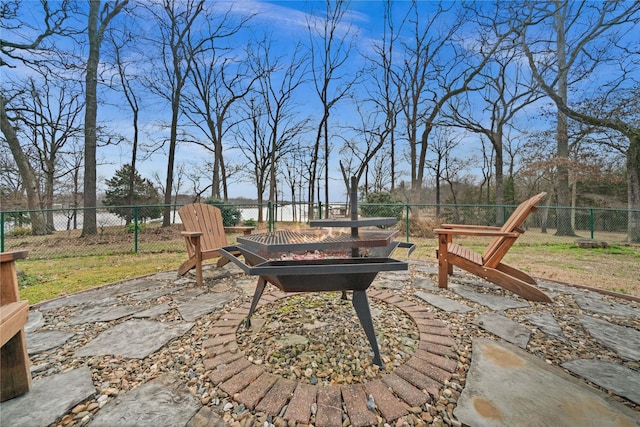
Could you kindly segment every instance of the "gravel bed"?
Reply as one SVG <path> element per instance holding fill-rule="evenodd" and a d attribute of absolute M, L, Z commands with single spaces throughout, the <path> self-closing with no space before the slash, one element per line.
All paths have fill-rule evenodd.
<path fill-rule="evenodd" d="M 373 352 L 350 301 L 341 299 L 341 292 L 303 294 L 279 300 L 256 311 L 250 329 L 241 328 L 237 335 L 238 346 L 253 363 L 263 366 L 266 371 L 287 378 L 315 385 L 363 383 L 381 377 L 381 368 L 372 363 Z M 373 298 L 368 298 L 384 368 L 387 373 L 408 360 L 418 347 L 420 335 L 415 324 L 408 315 L 396 307 Z"/>
<path fill-rule="evenodd" d="M 121 320 L 90 325 L 68 325 L 68 308 L 48 310 L 44 315 L 48 326 L 43 328 L 74 332 L 74 336 L 61 347 L 31 356 L 32 365 L 36 366 L 34 380 L 85 365 L 92 370 L 97 394 L 79 405 L 51 426 L 84 426 L 90 422 L 94 414 L 109 401 L 143 383 L 168 372 L 178 375 L 198 399 L 221 417 L 228 426 L 287 426 L 288 422 L 280 416 L 272 417 L 250 411 L 210 382 L 203 363 L 206 353 L 202 347 L 207 331 L 223 314 L 249 302 L 251 297 L 245 293 L 219 311 L 199 318 L 189 332 L 142 360 L 108 356 L 78 358 L 73 356 L 75 350 Z M 311 384 L 344 384 L 368 381 L 382 374 L 371 362 L 370 347 L 350 302 L 340 300 L 339 295 L 326 293 L 288 297 L 266 305 L 255 313 L 252 330 L 237 332 L 238 344 L 251 360 L 273 373 Z M 640 329 L 640 319 L 601 315 L 585 312 L 576 304 L 570 292 L 561 292 L 554 296 L 555 303 L 551 305 L 532 303 L 526 308 L 512 309 L 499 313 L 524 325 L 533 333 L 525 350 L 556 367 L 564 362 L 580 358 L 595 358 L 614 361 L 636 371 L 640 370 L 638 362 L 624 361 L 587 334 L 577 318 L 584 315 L 603 318 L 613 323 Z M 429 285 L 427 291 L 459 301 L 475 309 L 467 314 L 448 313 L 430 306 L 415 296 L 415 292 L 425 292 L 425 286 L 412 286 L 418 283 L 437 283 L 437 277 L 418 270 L 411 265 L 409 278 L 401 289 L 392 291 L 405 299 L 421 303 L 448 325 L 455 343 L 454 350 L 457 370 L 441 390 L 439 399 L 411 409 L 409 414 L 388 424 L 379 417 L 381 426 L 410 426 L 415 425 L 460 426 L 452 412 L 464 387 L 472 355 L 471 344 L 474 337 L 498 338 L 471 323 L 480 313 L 489 312 L 488 308 L 465 299 L 450 290 L 440 290 Z M 401 310 L 373 298 L 369 298 L 386 372 L 408 360 L 416 346 L 417 331 L 414 324 Z M 552 339 L 527 322 L 525 315 L 543 310 L 554 315 L 567 340 Z M 157 319 L 163 322 L 182 322 L 174 301 L 165 295 L 153 303 L 168 302 L 173 309 Z M 640 309 L 640 304 L 608 296 L 602 296 L 606 300 Z M 480 288 L 476 291 L 517 298 L 512 294 L 500 289 Z M 614 399 L 639 412 L 640 406 L 614 395 Z M 216 280 L 216 286 L 235 283 L 237 276 Z M 351 424 L 347 417 L 342 424 L 346 427 Z M 295 336 L 304 338 L 295 344 Z M 282 340 L 288 335 L 293 341 Z"/>

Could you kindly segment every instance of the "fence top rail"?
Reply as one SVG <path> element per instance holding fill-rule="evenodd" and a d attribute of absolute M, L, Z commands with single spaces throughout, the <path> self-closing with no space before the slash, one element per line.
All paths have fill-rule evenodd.
<path fill-rule="evenodd" d="M 149 208 L 166 207 L 166 204 L 154 204 L 152 205 L 128 205 L 85 207 L 70 207 L 31 209 L 6 210 L 0 209 L 0 214 L 5 215 L 36 212 L 40 213 L 45 212 L 56 212 L 65 211 L 99 209 L 106 210 L 110 209 L 137 208 Z M 371 206 L 402 206 L 422 208 L 431 208 L 435 207 L 446 208 L 516 208 L 517 205 L 465 204 L 446 204 L 424 203 L 365 203 Z M 574 207 L 564 206 L 538 205 L 538 209 L 565 209 L 588 210 L 610 212 L 622 212 L 640 213 L 639 209 L 601 207 L 578 206 Z M 230 202 L 225 204 L 237 207 L 254 208 L 266 208 L 269 204 L 249 203 L 232 203 Z M 278 202 L 277 206 L 300 205 L 309 205 L 304 202 L 295 203 L 287 202 Z M 171 204 L 170 207 L 177 209 L 184 205 L 179 205 Z M 341 203 L 331 203 L 334 205 L 347 205 L 343 202 Z"/>

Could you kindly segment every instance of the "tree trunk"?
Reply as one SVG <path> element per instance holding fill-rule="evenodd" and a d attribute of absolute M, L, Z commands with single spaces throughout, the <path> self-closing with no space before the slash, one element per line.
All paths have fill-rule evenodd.
<path fill-rule="evenodd" d="M 46 222 L 39 208 L 38 183 L 34 172 L 20 144 L 14 128 L 12 127 L 5 110 L 5 100 L 0 96 L 0 127 L 9 147 L 17 166 L 27 194 L 27 205 L 30 212 L 30 216 L 33 235 L 42 235 L 47 234 Z"/>
<path fill-rule="evenodd" d="M 215 142 L 214 140 L 214 162 L 212 176 L 212 189 L 211 194 L 212 198 L 217 199 L 221 199 L 221 194 L 220 190 L 221 184 L 220 176 L 221 176 L 220 170 L 222 149 L 221 145 L 217 137 Z"/>
<path fill-rule="evenodd" d="M 504 199 L 504 184 L 503 161 L 502 139 L 500 135 L 494 136 L 493 144 L 495 151 L 495 159 L 494 163 L 495 167 L 495 193 L 496 215 L 495 221 L 497 226 L 501 226 L 505 220 L 503 211 Z"/>
<path fill-rule="evenodd" d="M 97 74 L 100 52 L 100 39 L 98 29 L 98 18 L 101 0 L 91 0 L 90 5 L 88 24 L 89 52 L 86 69 L 85 88 L 86 95 L 84 139 L 85 160 L 84 165 L 84 204 L 82 237 L 97 235 L 97 221 L 95 208 L 97 204 L 96 185 L 97 174 L 96 167 L 97 137 L 96 133 L 97 111 Z"/>
<path fill-rule="evenodd" d="M 576 236 L 571 226 L 570 215 L 570 210 L 566 209 L 570 204 L 569 171 L 567 163 L 569 151 L 567 117 L 562 111 L 558 111 L 557 118 L 557 180 L 558 202 L 559 207 L 566 207 L 563 209 L 557 209 L 557 226 L 556 235 L 561 236 Z M 562 101 L 564 106 L 567 102 L 567 92 L 568 86 L 565 33 L 564 25 L 565 21 L 563 14 L 567 7 L 566 4 L 562 7 L 558 7 L 555 16 L 556 21 L 558 76 L 557 91 L 558 96 Z"/>
<path fill-rule="evenodd" d="M 628 222 L 628 241 L 631 243 L 640 243 L 640 129 L 633 136 L 629 138 L 630 143 L 627 155 L 628 187 L 628 205 L 629 209 Z"/>
<path fill-rule="evenodd" d="M 52 162 L 49 161 L 45 162 L 47 169 L 45 173 L 44 205 L 43 207 L 48 210 L 45 213 L 45 220 L 47 229 L 46 234 L 54 233 L 55 229 L 54 222 L 53 210 L 54 178 L 54 166 L 48 163 Z"/>
<path fill-rule="evenodd" d="M 170 135 L 170 142 L 167 169 L 166 184 L 164 198 L 164 206 L 162 227 L 167 227 L 171 225 L 171 210 L 173 183 L 173 178 L 175 159 L 175 154 L 177 142 L 177 126 L 179 110 L 179 103 L 180 95 L 178 92 L 174 98 L 172 104 L 172 117 Z"/>

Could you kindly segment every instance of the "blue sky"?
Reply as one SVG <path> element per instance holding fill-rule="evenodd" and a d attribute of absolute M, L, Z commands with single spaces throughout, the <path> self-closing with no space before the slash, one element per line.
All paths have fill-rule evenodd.
<path fill-rule="evenodd" d="M 325 2 L 273 1 L 240 1 L 242 2 L 219 3 L 221 9 L 226 9 L 229 4 L 232 11 L 241 15 L 256 14 L 250 22 L 251 31 L 257 34 L 266 32 L 271 33 L 275 48 L 286 52 L 291 50 L 296 41 L 309 45 L 308 22 L 307 12 L 322 14 L 325 7 Z M 346 68 L 353 72 L 364 63 L 360 53 L 370 53 L 372 40 L 379 40 L 382 30 L 384 3 L 375 1 L 357 1 L 351 3 L 351 7 L 346 15 L 344 24 L 357 39 L 357 45 Z M 101 177 L 108 178 L 119 165 L 129 161 L 130 153 L 130 145 L 120 145 L 102 153 L 114 164 L 101 166 Z M 337 164 L 339 145 L 332 148 L 330 174 L 331 179 L 330 200 L 342 201 L 345 197 L 342 178 Z M 149 177 L 155 174 L 164 177 L 166 166 L 166 153 L 161 150 L 144 162 L 140 162 L 140 171 L 144 176 Z M 354 113 L 355 107 L 348 99 L 338 104 L 332 115 L 331 122 L 332 126 L 346 125 L 357 119 Z M 310 83 L 297 96 L 297 104 L 300 111 L 308 110 L 308 114 L 313 114 L 319 106 L 317 96 Z M 201 148 L 191 145 L 183 145 L 178 148 L 177 161 L 193 164 L 193 159 L 201 159 L 209 154 Z M 247 182 L 236 182 L 231 185 L 230 196 L 255 198 L 255 186 Z M 149 131 L 158 124 L 152 120 L 146 120 L 146 127 Z M 226 152 L 228 162 L 241 158 Z M 124 119 L 119 128 L 127 126 L 126 117 Z M 317 120 L 314 116 L 311 125 L 316 126 Z M 109 107 L 102 107 L 101 115 Z M 111 117 L 119 115 L 115 110 Z M 157 134 L 166 134 L 166 130 Z M 314 135 L 311 131 L 308 138 Z"/>
<path fill-rule="evenodd" d="M 309 13 L 322 14 L 326 4 L 322 1 L 251 1 L 216 2 L 221 10 L 231 9 L 236 16 L 256 15 L 250 22 L 250 28 L 233 39 L 234 55 L 241 55 L 241 49 L 250 38 L 249 32 L 259 35 L 266 31 L 272 35 L 274 51 L 282 53 L 290 52 L 297 41 L 309 45 L 307 26 Z M 380 40 L 382 34 L 384 1 L 353 1 L 345 18 L 343 33 L 348 29 L 357 39 L 356 49 L 343 69 L 345 73 L 353 73 L 365 62 L 360 54 L 371 54 L 372 42 Z M 167 138 L 170 109 L 166 102 L 151 93 L 142 97 L 141 124 L 141 142 L 158 144 Z M 99 124 L 115 131 L 128 138 L 131 137 L 131 114 L 121 94 L 116 91 L 107 91 L 103 85 L 101 90 L 106 102 L 99 107 Z M 99 188 L 122 164 L 130 162 L 131 144 L 125 143 L 99 149 Z M 343 100 L 332 112 L 330 124 L 333 131 L 343 137 L 350 137 L 350 132 L 344 126 L 357 124 L 356 106 L 363 101 Z M 208 151 L 191 144 L 180 144 L 177 151 L 177 165 L 183 164 L 191 172 L 202 169 L 205 160 L 211 160 Z M 317 127 L 319 103 L 312 84 L 307 84 L 296 96 L 296 107 L 300 113 L 312 115 L 311 127 Z M 345 197 L 341 174 L 337 166 L 340 141 L 337 137 L 333 142 L 330 170 L 330 200 L 343 201 Z M 149 178 L 156 174 L 164 181 L 166 166 L 166 151 L 159 149 L 147 158 L 140 157 L 138 167 L 143 176 Z M 529 130 L 535 130 L 540 105 L 549 104 L 549 100 L 543 100 L 521 111 L 518 123 Z M 230 196 L 256 198 L 255 186 L 251 183 L 233 181 L 230 186 Z M 469 157 L 481 151 L 478 136 L 466 135 L 461 145 L 460 155 Z M 397 153 L 398 165 L 397 170 L 404 173 L 397 180 L 407 180 L 409 172 L 404 150 Z M 398 23 L 410 2 L 394 2 L 394 17 Z M 471 47 L 475 38 L 472 27 L 463 27 L 468 33 L 461 44 L 469 44 L 463 48 Z M 227 162 L 242 162 L 242 157 L 230 150 L 225 152 Z M 143 75 L 149 72 L 149 63 L 135 63 L 138 74 Z M 19 67 L 10 71 L 2 70 L 14 77 L 30 72 Z M 425 12 L 434 7 L 435 2 L 421 1 L 418 6 Z M 450 23 L 440 19 L 436 25 L 445 30 Z M 25 14 L 31 14 L 38 10 L 34 7 L 23 9 Z M 115 22 L 116 26 L 128 21 L 119 16 Z M 58 41 L 59 46 L 70 49 L 68 42 Z M 84 17 L 78 16 L 77 25 L 84 25 Z M 371 82 L 370 75 L 364 75 L 363 83 Z M 312 129 L 306 139 L 312 139 L 316 133 Z M 28 40 L 29 29 L 23 28 L 23 32 Z M 144 22 L 140 25 L 154 26 L 152 22 Z M 192 188 L 185 186 L 182 192 L 189 192 Z M 103 60 L 107 55 L 106 47 L 103 51 Z M 458 4 L 449 2 L 444 4 L 450 6 Z M 80 2 L 83 8 L 87 3 Z"/>

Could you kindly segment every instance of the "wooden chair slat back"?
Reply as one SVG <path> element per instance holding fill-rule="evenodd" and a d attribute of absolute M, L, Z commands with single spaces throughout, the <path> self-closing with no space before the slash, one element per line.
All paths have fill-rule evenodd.
<path fill-rule="evenodd" d="M 224 246 L 228 246 L 220 209 L 214 206 L 202 203 L 193 203 L 182 206 L 179 210 L 178 213 L 182 221 L 184 231 L 195 232 L 202 232 L 201 243 L 201 248 L 202 252 L 210 250 L 214 250 Z M 193 256 L 193 248 L 188 247 L 190 256 Z"/>
<path fill-rule="evenodd" d="M 501 228 L 502 232 L 511 232 L 518 231 L 524 223 L 529 215 L 535 210 L 537 205 L 541 203 L 546 196 L 546 192 L 542 192 L 525 201 L 519 205 Z M 517 239 L 500 236 L 493 239 L 491 243 L 486 248 L 482 256 L 483 264 L 489 267 L 495 268 L 501 262 L 503 258 L 515 241 Z"/>

